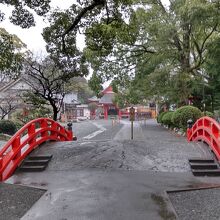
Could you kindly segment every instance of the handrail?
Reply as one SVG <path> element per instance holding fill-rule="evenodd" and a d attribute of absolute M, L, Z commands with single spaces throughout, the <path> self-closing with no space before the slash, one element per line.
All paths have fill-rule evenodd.
<path fill-rule="evenodd" d="M 57 122 L 51 119 L 47 118 L 39 118 L 29 122 L 25 125 L 12 136 L 10 140 L 6 143 L 0 151 L 0 181 L 3 181 L 10 177 L 18 166 L 19 166 L 26 156 L 34 149 L 44 142 L 49 140 L 62 141 L 69 141 L 73 140 L 73 135 L 72 130 L 67 130 Z"/>
<path fill-rule="evenodd" d="M 187 137 L 188 141 L 196 141 L 201 140 L 207 143 L 213 151 L 219 161 L 220 159 L 220 126 L 218 122 L 211 118 L 207 116 L 206 116 L 197 120 L 194 125 L 190 128 L 187 129 Z"/>

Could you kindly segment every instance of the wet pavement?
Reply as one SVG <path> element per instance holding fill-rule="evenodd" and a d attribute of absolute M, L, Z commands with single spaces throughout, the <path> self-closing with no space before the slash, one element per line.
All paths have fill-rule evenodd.
<path fill-rule="evenodd" d="M 211 153 L 206 146 L 199 143 L 188 143 L 185 137 L 179 136 L 172 132 L 156 124 L 152 119 L 144 123 L 135 122 L 134 127 L 134 140 L 130 140 L 130 121 L 123 121 L 119 124 L 114 126 L 108 122 L 95 122 L 97 129 L 89 134 L 84 133 L 88 139 L 82 138 L 76 142 L 65 142 L 47 143 L 36 150 L 33 154 L 53 154 L 53 157 L 48 167 L 44 172 L 34 173 L 23 173 L 17 172 L 6 182 L 13 184 L 41 188 L 47 191 L 21 219 L 87 219 L 109 219 L 113 220 L 124 219 L 140 220 L 145 219 L 156 220 L 167 219 L 183 219 L 176 211 L 166 191 L 179 190 L 188 188 L 207 187 L 220 184 L 220 178 L 198 178 L 193 176 L 190 171 L 188 163 L 188 158 L 195 157 L 210 157 Z M 103 140 L 100 134 L 106 134 L 112 134 L 108 140 Z M 216 204 L 220 204 L 220 198 L 215 196 Z M 103 131 L 94 135 L 93 133 L 99 130 Z M 209 210 L 205 210 L 207 215 Z M 186 209 L 187 212 L 193 211 Z"/>
<path fill-rule="evenodd" d="M 99 120 L 93 120 L 89 121 L 89 120 L 82 121 L 75 123 L 72 124 L 72 129 L 74 134 L 77 138 L 79 140 L 109 140 L 113 139 L 119 130 L 123 125 L 120 121 L 106 120 L 101 120 L 97 119 Z M 62 124 L 65 126 L 66 126 L 66 124 Z"/>

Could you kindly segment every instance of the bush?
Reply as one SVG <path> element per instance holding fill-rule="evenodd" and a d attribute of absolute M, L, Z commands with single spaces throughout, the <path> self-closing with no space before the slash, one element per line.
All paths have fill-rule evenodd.
<path fill-rule="evenodd" d="M 205 110 L 205 115 L 203 112 L 203 116 L 207 116 L 213 118 L 214 118 L 214 114 L 212 112 L 206 111 Z"/>
<path fill-rule="evenodd" d="M 162 120 L 163 116 L 168 112 L 162 112 L 158 115 L 157 120 L 158 123 L 163 123 Z"/>
<path fill-rule="evenodd" d="M 183 106 L 179 108 L 174 112 L 174 113 L 172 117 L 172 122 L 175 127 L 181 128 L 185 130 L 186 130 L 187 126 L 187 121 L 190 119 L 192 119 L 194 123 L 197 119 L 198 119 L 203 116 L 201 111 L 197 108 L 192 106 Z"/>
<path fill-rule="evenodd" d="M 16 126 L 12 121 L 8 120 L 1 120 L 0 123 L 0 133 L 11 135 L 15 134 L 15 133 L 17 130 Z"/>
<path fill-rule="evenodd" d="M 163 115 L 162 119 L 162 123 L 168 126 L 169 127 L 173 127 L 172 118 L 172 117 L 174 113 L 175 112 L 167 112 L 167 113 Z"/>

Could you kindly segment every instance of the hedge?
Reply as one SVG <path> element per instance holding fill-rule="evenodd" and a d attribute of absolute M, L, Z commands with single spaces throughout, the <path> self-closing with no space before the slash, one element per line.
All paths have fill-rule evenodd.
<path fill-rule="evenodd" d="M 213 118 L 214 118 L 214 114 L 212 112 L 206 111 L 205 112 L 203 115 L 206 116 Z"/>
<path fill-rule="evenodd" d="M 157 120 L 158 123 L 163 123 L 162 120 L 163 116 L 168 112 L 162 112 L 158 115 Z"/>
<path fill-rule="evenodd" d="M 0 120 L 0 133 L 11 135 L 15 134 L 17 130 L 16 126 L 12 121 L 8 120 Z"/>
<path fill-rule="evenodd" d="M 162 122 L 163 124 L 168 126 L 169 127 L 173 127 L 172 118 L 172 117 L 174 113 L 175 112 L 167 112 L 167 113 L 163 115 L 162 120 Z"/>
<path fill-rule="evenodd" d="M 181 128 L 185 130 L 186 130 L 187 126 L 187 121 L 190 119 L 194 120 L 192 121 L 194 122 L 198 119 L 203 116 L 202 112 L 197 108 L 192 106 L 183 106 L 179 108 L 174 112 L 174 113 L 172 117 L 172 122 L 175 127 Z"/>

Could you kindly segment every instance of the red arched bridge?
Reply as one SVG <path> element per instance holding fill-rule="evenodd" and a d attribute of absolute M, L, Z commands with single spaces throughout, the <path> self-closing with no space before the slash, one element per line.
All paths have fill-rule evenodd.
<path fill-rule="evenodd" d="M 220 159 L 220 126 L 218 122 L 213 119 L 209 117 L 205 116 L 197 120 L 194 125 L 190 128 L 187 129 L 187 137 L 188 141 L 197 141 L 201 140 L 207 143 L 213 151 L 219 161 Z"/>
<path fill-rule="evenodd" d="M 72 130 L 67 130 L 57 122 L 47 118 L 40 118 L 31 121 L 28 123 L 18 131 L 16 133 L 3 147 L 0 151 L 0 181 L 3 181 L 10 177 L 16 169 L 30 152 L 44 142 L 49 140 L 60 141 L 69 141 L 73 140 L 73 135 Z"/>

